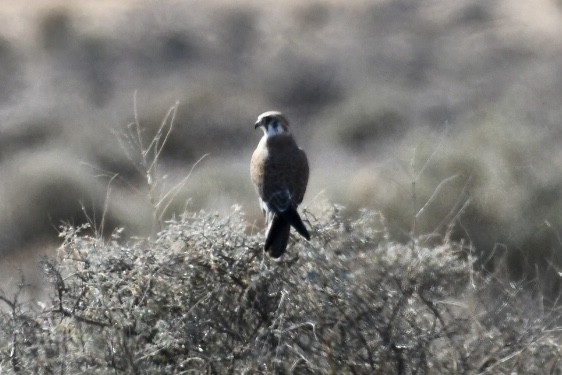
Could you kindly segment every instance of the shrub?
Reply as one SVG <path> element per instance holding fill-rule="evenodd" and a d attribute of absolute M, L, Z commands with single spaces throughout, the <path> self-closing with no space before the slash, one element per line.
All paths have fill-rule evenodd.
<path fill-rule="evenodd" d="M 295 237 L 287 255 L 279 262 L 262 255 L 262 234 L 246 235 L 248 225 L 238 207 L 225 217 L 202 212 L 185 214 L 169 222 L 153 241 L 140 239 L 123 244 L 117 231 L 110 242 L 86 235 L 87 226 L 62 228 L 61 235 L 64 239 L 58 257 L 41 263 L 50 287 L 50 298 L 41 309 L 18 304 L 17 295 L 0 297 L 7 309 L 0 316 L 0 370 L 7 373 L 181 373 L 189 371 L 211 373 L 358 373 L 436 374 L 451 373 L 543 373 L 541 369 L 562 370 L 562 365 L 554 327 L 556 313 L 526 308 L 537 305 L 523 286 L 508 286 L 482 278 L 471 272 L 471 257 L 465 246 L 446 241 L 436 248 L 425 248 L 421 242 L 403 246 L 388 239 L 382 216 L 366 210 L 354 222 L 343 218 L 339 207 L 329 205 L 318 211 L 305 211 L 305 219 L 313 229 L 313 241 L 307 242 Z"/>

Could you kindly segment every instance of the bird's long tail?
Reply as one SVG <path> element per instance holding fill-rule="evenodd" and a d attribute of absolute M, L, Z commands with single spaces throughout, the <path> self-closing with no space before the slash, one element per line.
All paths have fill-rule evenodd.
<path fill-rule="evenodd" d="M 265 251 L 269 253 L 272 257 L 277 258 L 281 256 L 285 251 L 288 243 L 290 231 L 290 227 L 293 226 L 305 239 L 310 240 L 310 235 L 298 213 L 294 207 L 290 207 L 290 208 L 280 213 L 274 214 L 272 215 L 270 224 L 268 228 L 266 239 L 264 246 Z"/>
<path fill-rule="evenodd" d="M 310 235 L 303 222 L 295 207 L 291 206 L 286 210 L 278 214 L 287 222 L 296 229 L 298 233 L 302 235 L 306 240 L 310 240 Z"/>
<path fill-rule="evenodd" d="M 264 246 L 265 251 L 272 257 L 277 258 L 284 254 L 289 240 L 290 227 L 289 223 L 279 216 L 275 215 L 272 220 L 267 233 L 266 240 Z"/>

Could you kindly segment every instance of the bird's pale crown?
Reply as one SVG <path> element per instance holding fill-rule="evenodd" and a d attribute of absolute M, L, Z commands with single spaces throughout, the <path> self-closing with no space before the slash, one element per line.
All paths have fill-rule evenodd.
<path fill-rule="evenodd" d="M 275 111 L 267 111 L 258 116 L 258 118 L 255 124 L 255 128 L 261 127 L 263 131 L 265 136 L 269 138 L 277 135 L 285 133 L 289 133 L 289 127 L 288 122 L 281 112 Z"/>

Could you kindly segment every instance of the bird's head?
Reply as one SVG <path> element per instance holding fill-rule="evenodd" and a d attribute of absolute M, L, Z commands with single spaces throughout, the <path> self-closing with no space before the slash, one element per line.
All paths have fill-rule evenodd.
<path fill-rule="evenodd" d="M 289 125 L 287 120 L 281 112 L 275 111 L 269 111 L 263 113 L 259 115 L 257 120 L 255 124 L 255 129 L 256 129 L 261 127 L 264 132 L 264 136 L 271 137 L 281 134 L 289 134 Z"/>

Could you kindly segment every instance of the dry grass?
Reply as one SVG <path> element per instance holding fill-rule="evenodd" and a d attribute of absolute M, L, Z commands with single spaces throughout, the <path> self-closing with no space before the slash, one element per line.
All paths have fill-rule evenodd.
<path fill-rule="evenodd" d="M 43 269 L 49 283 L 50 297 L 44 304 L 19 304 L 18 295 L 1 295 L 1 302 L 9 308 L 0 315 L 0 367 L 4 373 L 181 373 L 185 372 L 208 373 L 385 373 L 408 374 L 542 373 L 546 367 L 553 373 L 562 370 L 562 359 L 559 352 L 558 311 L 543 308 L 540 293 L 533 296 L 533 285 L 501 284 L 496 278 L 484 278 L 472 271 L 470 250 L 448 241 L 432 248 L 413 244 L 406 246 L 390 241 L 380 214 L 365 210 L 355 222 L 344 218 L 337 207 L 324 205 L 304 214 L 315 235 L 310 243 L 295 239 L 287 256 L 280 262 L 273 261 L 261 252 L 262 235 L 246 236 L 244 215 L 235 207 L 228 216 L 188 213 L 169 222 L 154 240 L 121 242 L 117 231 L 111 241 L 80 234 L 83 228 L 64 227 L 61 235 L 65 239 L 57 257 L 43 260 Z"/>
<path fill-rule="evenodd" d="M 535 372 L 539 358 L 556 370 L 559 366 L 554 344 L 561 266 L 562 155 L 559 148 L 562 85 L 558 2 L 534 7 L 532 14 L 505 1 L 478 4 L 470 0 L 418 3 L 394 0 L 374 2 L 269 3 L 248 1 L 244 7 L 225 5 L 224 1 L 201 4 L 178 2 L 38 2 L 37 7 L 5 4 L 0 35 L 0 248 L 2 279 L 6 323 L 2 370 L 32 365 L 28 358 L 43 349 L 38 366 L 63 366 L 59 372 L 95 364 L 136 372 L 186 368 L 186 361 L 202 370 L 235 368 L 240 372 L 253 367 L 252 357 L 262 359 L 262 372 L 287 370 L 319 372 L 362 371 L 421 373 Z M 280 264 L 262 261 L 256 229 L 262 221 L 247 171 L 251 151 L 260 137 L 251 128 L 257 114 L 274 107 L 288 114 L 300 145 L 306 149 L 313 169 L 306 202 L 313 207 L 322 195 L 347 207 L 343 212 L 315 212 L 316 243 L 294 245 L 292 258 Z M 36 256 L 60 244 L 56 229 L 62 221 L 69 223 L 68 235 L 64 248 L 96 249 L 80 255 L 96 268 L 96 274 L 80 268 L 84 261 L 60 258 L 49 261 L 51 276 L 64 275 L 66 288 L 51 284 L 54 295 L 43 309 L 28 309 Z M 174 311 L 147 312 L 146 298 L 132 296 L 135 287 L 174 307 Z M 367 207 L 385 216 L 385 237 L 364 222 Z M 16 303 L 11 287 L 23 272 L 25 284 Z M 490 278 L 470 274 L 471 263 L 492 272 Z M 416 284 L 426 277 L 442 290 L 422 289 Z M 209 293 L 225 304 L 196 304 Z M 103 284 L 112 291 L 90 296 L 87 291 Z M 132 320 L 147 329 L 123 334 Z M 65 369 L 59 357 L 64 351 L 75 356 Z M 233 203 L 243 206 L 247 222 L 231 210 Z M 195 162 L 208 153 L 204 163 L 185 180 Z M 79 319 L 88 316 L 104 326 L 98 328 Z M 186 209 L 205 212 L 190 218 L 181 215 Z M 468 243 L 473 259 L 456 258 L 465 251 Z M 118 242 L 110 239 L 116 228 L 123 228 Z M 111 307 L 109 316 L 99 315 L 101 305 Z M 35 322 L 29 337 L 24 322 Z M 409 265 L 391 257 L 398 251 Z M 239 325 L 238 337 L 226 323 Z M 150 241 L 124 240 L 151 235 Z M 230 283 L 229 269 L 241 284 Z M 213 312 L 213 319 L 200 320 L 206 312 Z M 205 228 L 203 239 L 192 238 Z M 170 237 L 183 239 L 170 246 Z M 127 297 L 129 311 L 121 310 Z"/>

